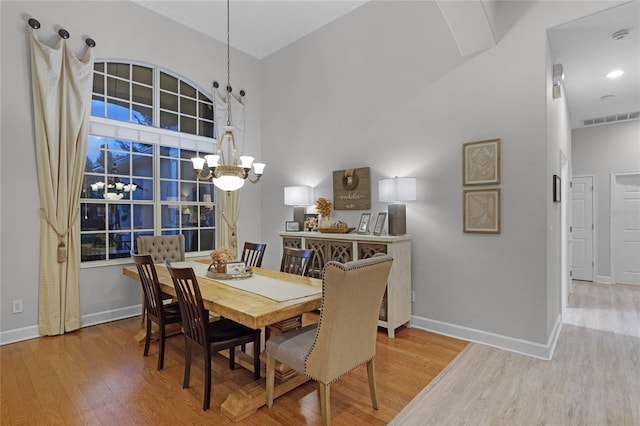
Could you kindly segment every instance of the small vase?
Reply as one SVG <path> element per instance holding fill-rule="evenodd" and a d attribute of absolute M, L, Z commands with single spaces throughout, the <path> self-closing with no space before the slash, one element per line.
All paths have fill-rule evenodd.
<path fill-rule="evenodd" d="M 322 228 L 330 228 L 332 227 L 332 223 L 329 216 L 320 216 L 319 219 L 319 227 Z"/>
<path fill-rule="evenodd" d="M 216 264 L 216 271 L 219 273 L 225 273 L 226 268 L 226 264 L 221 262 L 220 262 Z"/>

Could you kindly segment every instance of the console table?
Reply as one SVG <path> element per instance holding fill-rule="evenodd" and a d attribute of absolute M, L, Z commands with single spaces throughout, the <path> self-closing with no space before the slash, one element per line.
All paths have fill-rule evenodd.
<path fill-rule="evenodd" d="M 371 257 L 377 253 L 383 253 L 391 255 L 394 259 L 390 273 L 387 286 L 380 310 L 379 326 L 386 328 L 390 339 L 395 337 L 395 329 L 403 325 L 410 326 L 411 314 L 411 237 L 407 235 L 401 236 L 377 236 L 362 234 L 346 234 L 311 232 L 280 232 L 284 247 L 313 250 L 309 271 L 309 277 L 321 278 L 322 269 L 327 262 L 333 260 L 344 263 L 353 260 Z"/>

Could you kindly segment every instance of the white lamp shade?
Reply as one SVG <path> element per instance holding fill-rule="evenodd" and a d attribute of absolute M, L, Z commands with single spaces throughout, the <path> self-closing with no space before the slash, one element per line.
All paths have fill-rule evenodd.
<path fill-rule="evenodd" d="M 248 169 L 250 169 L 254 160 L 254 157 L 248 156 L 240 156 L 239 158 L 241 163 L 241 167 Z"/>
<path fill-rule="evenodd" d="M 206 161 L 209 167 L 217 167 L 218 165 L 220 156 L 218 155 L 210 154 L 205 156 Z"/>
<path fill-rule="evenodd" d="M 213 181 L 214 185 L 220 189 L 226 191 L 235 191 L 241 188 L 244 184 L 245 180 L 237 176 L 224 175 L 219 178 L 214 178 Z"/>
<path fill-rule="evenodd" d="M 193 157 L 195 158 L 191 158 L 191 160 L 193 164 L 193 168 L 196 170 L 202 170 L 205 162 L 205 159 L 204 159 L 200 157 Z"/>
<path fill-rule="evenodd" d="M 314 204 L 314 192 L 312 187 L 306 186 L 295 186 L 291 187 L 284 187 L 284 204 L 291 206 L 308 206 Z"/>
<path fill-rule="evenodd" d="M 379 202 L 393 202 L 412 201 L 416 200 L 416 178 L 408 177 L 394 177 L 396 178 L 382 179 L 378 183 Z"/>
<path fill-rule="evenodd" d="M 264 169 L 266 165 L 267 164 L 261 163 L 253 163 L 254 173 L 257 175 L 261 175 L 264 173 Z"/>

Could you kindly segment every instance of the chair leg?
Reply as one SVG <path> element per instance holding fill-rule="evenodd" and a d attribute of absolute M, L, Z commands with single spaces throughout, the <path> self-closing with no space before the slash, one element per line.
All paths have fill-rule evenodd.
<path fill-rule="evenodd" d="M 188 388 L 189 386 L 190 377 L 191 355 L 191 349 L 190 345 L 186 342 L 186 338 L 185 341 L 185 364 L 184 373 L 183 384 L 183 388 Z"/>
<path fill-rule="evenodd" d="M 166 332 L 163 323 L 160 327 L 160 335 L 159 348 L 158 363 L 157 370 L 161 370 L 163 369 L 164 357 L 165 348 Z"/>
<path fill-rule="evenodd" d="M 145 341 L 144 356 L 148 356 L 149 348 L 150 344 L 152 327 L 151 326 L 151 321 L 147 315 L 146 324 L 146 334 Z"/>
<path fill-rule="evenodd" d="M 375 370 L 375 366 L 374 359 L 367 362 L 367 371 L 369 387 L 372 404 L 373 408 L 377 410 L 378 408 L 376 389 Z"/>
<path fill-rule="evenodd" d="M 203 410 L 205 411 L 210 408 L 211 390 L 211 356 L 205 352 L 204 354 L 205 358 L 205 376 L 204 393 Z"/>
<path fill-rule="evenodd" d="M 322 422 L 323 426 L 327 426 L 331 425 L 330 402 L 330 385 L 328 384 L 319 383 L 320 389 L 321 408 L 322 416 Z"/>
<path fill-rule="evenodd" d="M 267 354 L 266 353 L 266 404 L 268 408 L 271 408 L 273 404 L 274 389 L 275 379 L 275 365 L 276 359 Z"/>
<path fill-rule="evenodd" d="M 260 334 L 257 334 L 255 339 L 254 342 L 254 351 L 253 355 L 254 363 L 254 380 L 259 380 L 261 376 L 260 353 Z"/>
<path fill-rule="evenodd" d="M 234 370 L 235 368 L 235 347 L 231 347 L 230 349 L 229 347 L 229 369 Z"/>

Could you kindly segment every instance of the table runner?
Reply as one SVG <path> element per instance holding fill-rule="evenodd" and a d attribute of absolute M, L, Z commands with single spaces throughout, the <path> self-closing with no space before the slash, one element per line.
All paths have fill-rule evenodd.
<path fill-rule="evenodd" d="M 215 281 L 237 289 L 253 293 L 280 302 L 309 296 L 321 293 L 322 289 L 301 284 L 296 284 L 255 274 L 249 278 L 230 280 L 215 279 Z M 197 277 L 212 279 L 207 276 L 208 265 L 200 262 L 190 261 L 173 262 L 172 266 L 181 268 L 192 267 Z"/>

